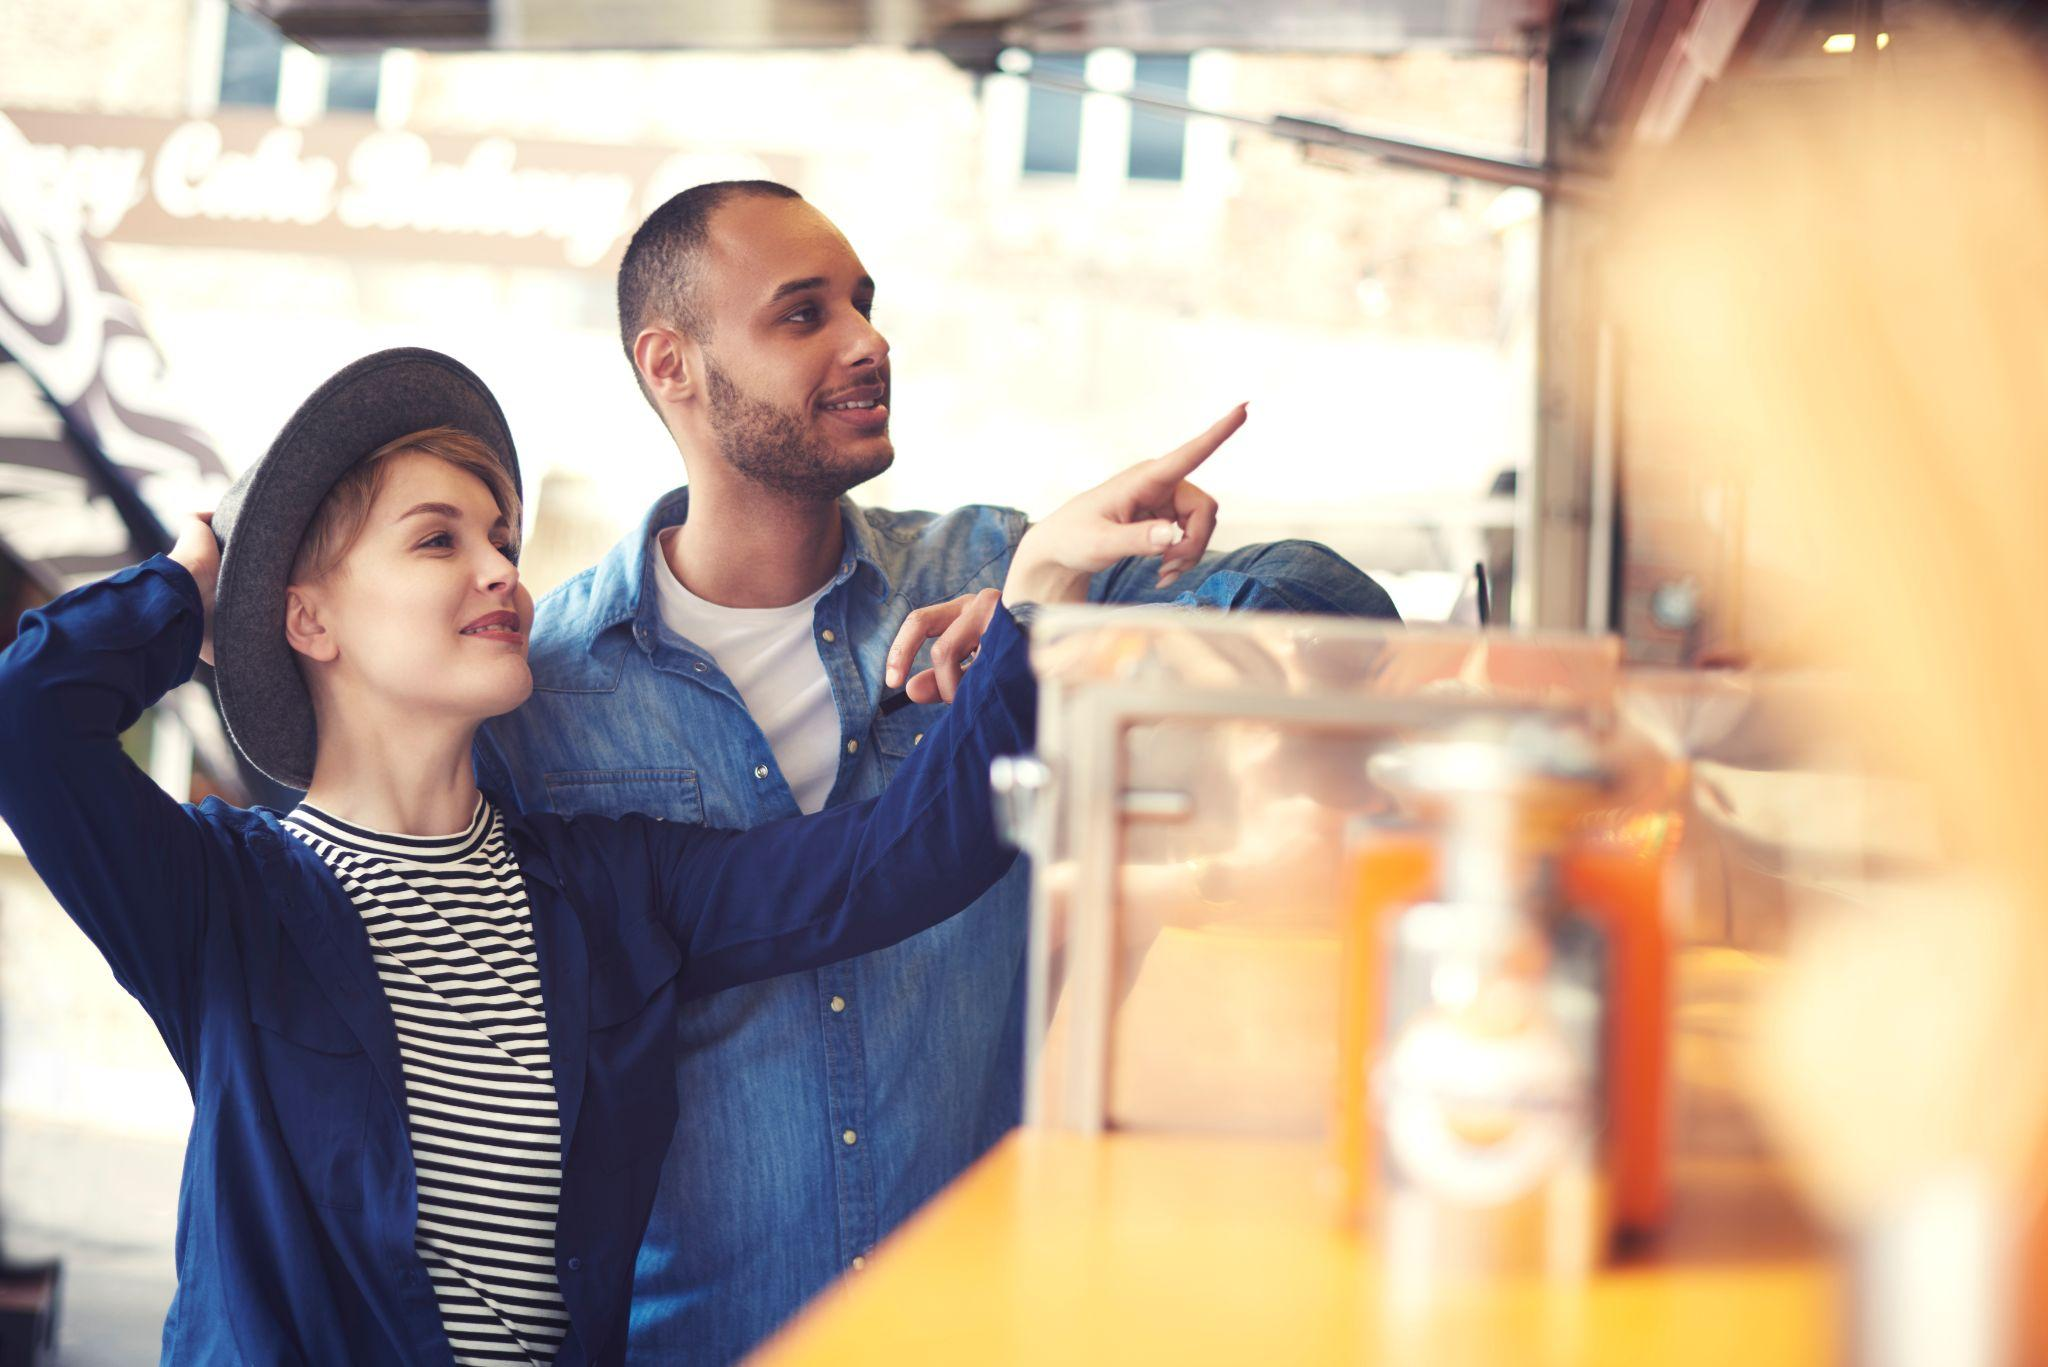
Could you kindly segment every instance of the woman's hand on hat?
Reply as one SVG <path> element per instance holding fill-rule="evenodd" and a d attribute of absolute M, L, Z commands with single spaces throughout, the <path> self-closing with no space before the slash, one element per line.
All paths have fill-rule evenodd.
<path fill-rule="evenodd" d="M 1002 589 L 1005 604 L 1085 601 L 1089 578 L 1127 558 L 1160 556 L 1157 587 L 1163 588 L 1202 558 L 1217 523 L 1217 500 L 1189 481 L 1188 476 L 1244 424 L 1248 406 L 1240 403 L 1198 436 L 1166 455 L 1134 465 L 1068 502 L 1029 529 L 1017 548 Z"/>
<path fill-rule="evenodd" d="M 213 514 L 207 511 L 188 519 L 168 556 L 192 574 L 202 601 L 205 619 L 200 658 L 210 666 L 213 662 L 212 618 L 221 557 L 219 542 L 210 525 Z"/>

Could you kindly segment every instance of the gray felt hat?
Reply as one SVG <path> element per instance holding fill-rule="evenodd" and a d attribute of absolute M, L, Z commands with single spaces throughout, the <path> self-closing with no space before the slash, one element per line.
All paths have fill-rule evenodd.
<path fill-rule="evenodd" d="M 283 632 L 288 577 L 307 525 L 335 483 L 355 463 L 396 438 L 438 426 L 454 427 L 480 438 L 502 458 L 517 491 L 520 480 L 515 448 L 501 408 L 476 374 L 446 355 L 420 348 L 400 348 L 375 353 L 346 366 L 305 400 L 261 459 L 238 479 L 219 501 L 212 525 L 223 546 L 213 623 L 216 690 L 229 733 L 243 754 L 261 771 L 280 783 L 303 790 L 310 782 L 315 754 L 315 728 L 311 700 Z"/>

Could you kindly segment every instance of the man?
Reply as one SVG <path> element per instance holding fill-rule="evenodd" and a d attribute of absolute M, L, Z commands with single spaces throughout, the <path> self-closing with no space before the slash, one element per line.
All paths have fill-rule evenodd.
<path fill-rule="evenodd" d="M 879 714 L 886 652 L 911 609 L 998 585 L 1027 522 L 1017 511 L 973 506 L 939 516 L 862 508 L 843 496 L 891 464 L 889 347 L 869 318 L 876 286 L 838 229 L 793 191 L 768 182 L 728 182 L 689 189 L 657 210 L 636 233 L 619 271 L 620 335 L 646 395 L 679 447 L 689 484 L 660 500 L 632 535 L 540 604 L 530 647 L 536 690 L 527 708 L 492 725 L 478 755 L 488 780 L 512 802 L 566 812 L 637 812 L 741 828 L 874 794 L 932 724 L 936 702 Z M 725 1363 L 757 1343 L 1019 1120 L 1026 878 L 1014 873 L 964 914 L 887 952 L 717 995 L 686 1010 L 678 1042 L 682 1115 L 636 1278 L 633 1353 L 638 1362 Z M 1175 482 L 1154 491 L 1186 533 L 1159 558 L 1132 556 L 1095 574 L 1086 595 L 1100 602 L 1168 602 L 1396 616 L 1386 593 L 1327 549 L 1283 542 L 1203 559 L 1216 505 L 1192 485 Z"/>

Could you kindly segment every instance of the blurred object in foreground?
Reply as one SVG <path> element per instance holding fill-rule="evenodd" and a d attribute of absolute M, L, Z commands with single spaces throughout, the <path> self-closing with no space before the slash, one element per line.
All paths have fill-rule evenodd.
<path fill-rule="evenodd" d="M 1355 817 L 1394 811 L 1372 763 L 1385 749 L 1445 720 L 1501 713 L 1604 715 L 1613 693 L 1617 659 L 1612 641 L 1390 630 L 1340 619 L 1075 609 L 1047 614 L 1035 635 L 1034 660 L 1042 676 L 1042 752 L 1052 778 L 1034 822 L 1038 869 L 1027 1114 L 1038 1123 L 1089 1131 L 1119 1128 L 1322 1136 L 1327 1126 L 1338 1036 L 1345 832 Z"/>
<path fill-rule="evenodd" d="M 1587 1271 L 1607 1254 L 1612 1229 L 1653 1230 L 1667 1207 L 1670 928 L 1663 893 L 1678 832 L 1681 763 L 1617 726 L 1622 681 L 1613 639 L 1383 628 L 1333 619 L 1069 610 L 1046 615 L 1033 650 L 1043 683 L 1040 768 L 1018 826 L 1037 859 L 1026 1117 L 1048 1128 L 1285 1137 L 1321 1141 L 1342 1184 L 1333 1199 L 1348 1221 L 1388 1233 L 1389 1272 Z M 1436 760 L 1463 756 L 1486 770 L 1477 788 L 1461 788 Z M 1482 979 L 1499 987 L 1470 1014 L 1445 998 Z M 1548 1090 L 1539 1098 L 1514 1067 L 1534 1062 Z M 1569 750 L 1584 761 L 1569 774 L 1543 767 Z"/>
<path fill-rule="evenodd" d="M 1574 882 L 1577 837 L 1603 797 L 1609 773 L 1592 737 L 1575 724 L 1532 719 L 1471 721 L 1383 752 L 1373 766 L 1410 827 L 1387 846 L 1376 822 L 1360 819 L 1354 914 L 1347 925 L 1344 1036 L 1363 1045 L 1339 1051 L 1339 1155 L 1352 1185 L 1373 1188 L 1376 1226 L 1391 1280 L 1423 1293 L 1436 1281 L 1490 1274 L 1587 1275 L 1606 1253 L 1617 1166 L 1626 1153 L 1616 1103 L 1632 1095 L 1661 1110 L 1662 1070 L 1624 1092 L 1615 1066 L 1630 1025 L 1662 1042 L 1665 1019 L 1627 1021 L 1625 930 L 1595 909 Z"/>
<path fill-rule="evenodd" d="M 1636 169 L 1624 206 L 1628 245 L 1614 283 L 1647 425 L 1691 436 L 1679 458 L 1720 461 L 1749 502 L 1800 537 L 1795 574 L 1759 564 L 1751 602 L 1810 660 L 1858 682 L 1853 699 L 1827 725 L 1925 789 L 1932 837 L 1951 869 L 1793 923 L 1790 958 L 1766 1002 L 1752 1075 L 1813 1199 L 1861 1247 L 1855 1354 L 1868 1363 L 2048 1361 L 2039 1291 L 2048 1266 L 2018 1271 L 2017 1240 L 2039 1203 L 2048 1094 L 2048 1022 L 2037 1006 L 2048 968 L 2048 732 L 2048 641 L 2039 596 L 2048 579 L 2048 235 L 2048 82 L 2025 48 L 1998 32 L 1921 28 L 1871 61 L 1863 79 L 1811 87 L 1731 82 L 1678 142 Z"/>

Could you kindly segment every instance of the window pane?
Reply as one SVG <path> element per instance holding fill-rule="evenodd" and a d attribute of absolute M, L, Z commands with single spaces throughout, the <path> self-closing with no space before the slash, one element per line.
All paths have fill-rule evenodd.
<path fill-rule="evenodd" d="M 1069 92 L 1044 89 L 1034 85 L 1028 95 L 1023 170 L 1030 172 L 1072 175 L 1077 171 L 1083 96 Z M 1076 81 L 1083 79 L 1085 56 L 1081 54 L 1033 55 L 1032 71 L 1050 73 Z"/>
<path fill-rule="evenodd" d="M 381 58 L 378 54 L 357 54 L 330 58 L 328 65 L 327 106 L 329 110 L 349 110 L 374 113 L 378 99 Z"/>
<path fill-rule="evenodd" d="M 1185 136 L 1185 120 L 1133 105 L 1131 121 L 1128 174 L 1130 178 L 1175 181 L 1182 177 Z M 1190 59 L 1184 55 L 1139 55 L 1135 58 L 1134 92 L 1186 100 L 1188 90 Z"/>
<path fill-rule="evenodd" d="M 228 5 L 221 75 L 220 104 L 274 107 L 277 99 L 283 38 L 272 27 L 235 6 Z"/>

